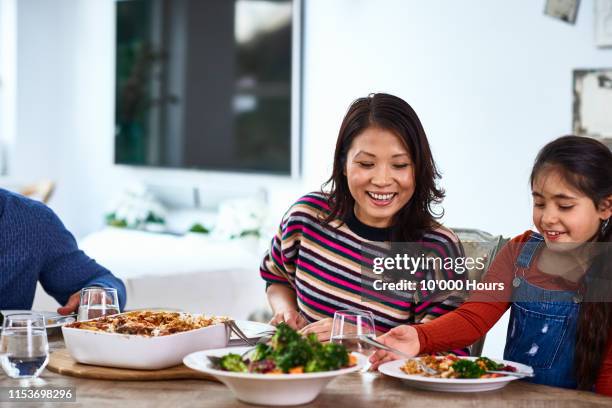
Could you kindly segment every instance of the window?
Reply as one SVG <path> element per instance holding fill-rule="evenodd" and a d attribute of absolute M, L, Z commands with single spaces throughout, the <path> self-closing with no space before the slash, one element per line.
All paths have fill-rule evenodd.
<path fill-rule="evenodd" d="M 294 0 L 129 0 L 117 2 L 115 158 L 116 163 L 123 164 L 296 175 L 299 165 L 300 58 L 299 21 L 301 2 Z"/>

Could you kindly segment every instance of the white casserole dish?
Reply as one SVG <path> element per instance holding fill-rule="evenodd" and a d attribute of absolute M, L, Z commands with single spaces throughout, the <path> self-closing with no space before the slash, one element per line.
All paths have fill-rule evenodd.
<path fill-rule="evenodd" d="M 226 347 L 229 339 L 229 331 L 224 323 L 220 323 L 206 327 L 168 335 L 147 337 L 142 335 L 134 335 L 100 332 L 63 326 L 62 331 L 65 344 L 72 358 L 80 363 L 112 367 L 148 370 L 156 370 L 179 365 L 185 356 L 196 351 Z"/>

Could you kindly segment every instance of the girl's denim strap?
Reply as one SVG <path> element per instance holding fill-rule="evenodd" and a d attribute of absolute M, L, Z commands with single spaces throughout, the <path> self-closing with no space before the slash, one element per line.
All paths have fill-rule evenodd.
<path fill-rule="evenodd" d="M 520 268 L 529 268 L 534 256 L 543 240 L 543 238 L 540 234 L 536 233 L 532 233 L 529 239 L 523 246 L 516 261 L 516 266 Z"/>

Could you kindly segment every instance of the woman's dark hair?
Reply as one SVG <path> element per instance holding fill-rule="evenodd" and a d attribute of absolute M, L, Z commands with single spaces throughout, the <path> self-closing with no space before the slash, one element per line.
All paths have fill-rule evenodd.
<path fill-rule="evenodd" d="M 354 139 L 370 127 L 376 127 L 389 131 L 398 136 L 410 154 L 414 166 L 415 182 L 415 191 L 408 203 L 395 214 L 392 222 L 391 239 L 395 241 L 412 241 L 421 238 L 425 230 L 434 227 L 442 214 L 435 214 L 432 207 L 444 199 L 444 191 L 436 186 L 436 180 L 441 177 L 437 169 L 422 125 L 417 115 L 408 103 L 395 96 L 382 93 L 376 93 L 356 100 L 352 103 L 341 124 L 335 150 L 332 175 L 322 188 L 330 186 L 329 197 L 331 212 L 324 222 L 328 223 L 335 218 L 344 219 L 353 209 L 355 201 L 349 190 L 345 170 L 348 152 Z"/>
<path fill-rule="evenodd" d="M 610 300 L 612 285 L 612 266 L 606 261 L 611 259 L 610 245 L 605 244 L 600 250 L 596 259 L 585 278 L 586 292 L 584 296 L 586 301 L 581 304 L 578 322 L 575 353 L 575 370 L 579 389 L 592 389 L 600 371 L 610 330 L 612 326 L 612 304 Z M 561 137 L 544 146 L 537 156 L 530 178 L 531 186 L 542 171 L 553 169 L 558 172 L 568 184 L 589 197 L 598 208 L 612 193 L 612 153 L 609 148 L 594 139 L 570 135 Z M 608 227 L 608 223 L 603 223 L 595 239 L 599 242 L 611 242 L 612 225 Z M 589 285 L 589 281 L 598 283 Z"/>

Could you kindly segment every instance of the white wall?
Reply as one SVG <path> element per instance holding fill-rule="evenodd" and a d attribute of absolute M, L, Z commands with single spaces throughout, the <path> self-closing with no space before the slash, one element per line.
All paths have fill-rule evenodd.
<path fill-rule="evenodd" d="M 16 0 L 0 0 L 0 175 L 4 176 L 8 171 L 8 162 L 7 158 L 11 155 L 15 140 L 16 108 L 15 104 L 16 100 L 16 18 Z"/>
<path fill-rule="evenodd" d="M 597 50 L 593 44 L 593 6 L 591 1 L 582 1 L 576 26 L 570 25 L 543 15 L 544 1 L 523 0 L 515 1 L 464 0 L 460 1 L 385 0 L 381 1 L 351 0 L 308 1 L 306 18 L 305 113 L 306 157 L 312 157 L 317 149 L 331 153 L 334 133 L 347 104 L 357 96 L 374 91 L 387 91 L 405 98 L 421 117 L 433 148 L 436 160 L 444 174 L 442 184 L 447 190 L 445 222 L 449 225 L 475 227 L 512 236 L 530 227 L 530 199 L 527 180 L 531 164 L 539 148 L 552 138 L 571 132 L 571 75 L 574 68 L 612 66 L 612 50 Z M 322 177 L 328 172 L 326 166 L 318 166 L 307 173 L 310 178 Z"/>
<path fill-rule="evenodd" d="M 20 179 L 53 178 L 60 184 L 51 205 L 79 237 L 100 227 L 108 197 L 133 179 L 181 185 L 221 185 L 238 190 L 262 185 L 269 188 L 277 217 L 300 194 L 317 188 L 330 174 L 334 143 L 342 117 L 352 99 L 373 92 L 389 92 L 405 98 L 420 115 L 430 140 L 448 195 L 445 204 L 447 225 L 479 228 L 504 235 L 515 235 L 530 227 L 530 200 L 527 179 L 536 150 L 552 138 L 571 132 L 572 68 L 612 67 L 612 50 L 598 50 L 593 43 L 593 2 L 582 1 L 576 26 L 543 16 L 544 0 L 459 0 L 305 0 L 304 50 L 303 179 L 297 182 L 282 178 L 181 171 L 141 170 L 113 165 L 114 9 L 113 0 L 19 0 L 17 14 L 17 67 L 18 71 L 15 151 L 10 171 Z M 502 333 L 489 334 L 498 349 L 503 342 Z"/>
<path fill-rule="evenodd" d="M 59 185 L 49 205 L 60 215 L 66 225 L 76 236 L 81 237 L 100 228 L 111 196 L 136 181 L 192 187 L 201 184 L 205 195 L 209 189 L 244 190 L 254 191 L 266 186 L 276 204 L 275 212 L 280 217 L 284 208 L 302 192 L 301 184 L 284 177 L 266 177 L 208 172 L 165 170 L 145 170 L 113 165 L 114 103 L 114 2 L 110 0 L 19 0 L 17 15 L 18 30 L 17 45 L 18 85 L 17 108 L 18 114 L 15 153 L 11 161 L 10 173 L 19 180 L 54 179 Z"/>
<path fill-rule="evenodd" d="M 575 26 L 542 15 L 544 1 L 465 0 L 460 2 L 437 0 L 306 0 L 304 33 L 303 180 L 297 183 L 283 178 L 236 176 L 208 172 L 146 171 L 113 165 L 114 8 L 112 0 L 18 0 L 18 56 L 17 137 L 11 172 L 22 179 L 53 177 L 60 185 L 51 204 L 79 237 L 99 227 L 109 192 L 116 192 L 129 181 L 142 179 L 181 184 L 224 184 L 239 190 L 245 186 L 260 185 L 270 187 L 278 215 L 300 193 L 317 188 L 328 177 L 338 126 L 349 103 L 355 98 L 377 90 L 397 94 L 410 102 L 421 117 L 444 176 L 442 183 L 447 191 L 445 222 L 449 225 L 475 227 L 511 236 L 530 226 L 530 200 L 526 181 L 535 152 L 548 140 L 571 131 L 571 74 L 573 68 L 612 66 L 612 51 L 593 46 L 593 7 L 590 1 L 582 2 Z"/>

